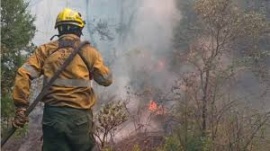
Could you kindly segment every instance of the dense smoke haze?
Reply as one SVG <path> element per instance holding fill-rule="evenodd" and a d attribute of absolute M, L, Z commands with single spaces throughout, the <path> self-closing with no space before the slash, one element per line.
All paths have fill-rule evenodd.
<path fill-rule="evenodd" d="M 161 94 L 169 92 L 177 79 L 182 77 L 178 74 L 193 70 L 189 66 L 184 64 L 180 67 L 173 67 L 176 72 L 172 72 L 171 57 L 175 48 L 173 47 L 174 31 L 175 26 L 181 22 L 182 17 L 178 7 L 176 7 L 176 0 L 76 0 L 29 0 L 29 9 L 32 14 L 36 16 L 35 24 L 37 28 L 33 41 L 34 45 L 40 45 L 48 42 L 51 37 L 57 33 L 54 27 L 57 14 L 65 7 L 69 7 L 78 11 L 81 13 L 86 22 L 86 26 L 83 30 L 82 40 L 89 40 L 101 53 L 106 63 L 111 69 L 113 73 L 113 84 L 109 87 L 104 88 L 94 83 L 94 89 L 99 99 L 94 110 L 98 110 L 101 104 L 107 102 L 106 98 L 114 96 L 118 99 L 123 100 L 129 99 L 127 106 L 131 113 L 135 114 L 140 106 L 147 106 L 152 99 L 158 103 L 166 103 L 167 100 L 160 100 L 156 99 Z M 238 73 L 232 88 L 229 90 L 233 97 L 242 101 L 249 105 L 265 110 L 269 110 L 269 94 L 263 93 L 267 87 L 261 86 L 258 80 L 252 72 L 248 71 Z M 41 135 L 39 130 L 41 126 L 42 109 L 39 106 L 30 116 L 30 128 L 37 130 L 34 135 Z M 130 121 L 122 125 L 121 132 L 114 136 L 116 140 L 120 140 L 129 135 L 130 131 L 134 131 L 134 124 Z M 30 136 L 21 147 L 20 151 L 29 150 L 29 144 L 38 136 Z M 140 113 L 141 123 L 147 123 L 150 115 L 149 111 Z M 142 93 L 149 90 L 150 92 L 143 97 L 134 96 L 130 99 L 127 91 L 138 93 Z M 155 122 L 150 122 L 148 128 L 153 131 L 162 129 L 162 126 Z M 228 60 L 232 57 L 228 56 L 221 59 Z"/>

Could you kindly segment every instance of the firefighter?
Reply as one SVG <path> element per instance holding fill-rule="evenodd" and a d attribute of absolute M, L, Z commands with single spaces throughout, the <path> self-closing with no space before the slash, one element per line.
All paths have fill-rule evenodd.
<path fill-rule="evenodd" d="M 94 145 L 94 140 L 92 131 L 93 127 L 93 117 L 91 108 L 92 108 L 96 101 L 95 95 L 90 83 L 92 78 L 94 80 L 99 84 L 105 86 L 111 85 L 112 81 L 112 75 L 108 67 L 105 66 L 101 55 L 96 48 L 95 48 L 89 44 L 82 47 L 81 51 L 81 55 L 77 55 L 54 82 L 50 89 L 46 92 L 46 96 L 41 101 L 45 103 L 44 108 L 42 124 L 43 138 L 43 142 L 42 151 L 90 151 Z M 55 25 L 59 33 L 59 38 L 56 40 L 39 46 L 23 65 L 18 69 L 13 90 L 13 98 L 16 109 L 16 114 L 13 121 L 13 127 L 23 127 L 28 120 L 25 112 L 29 105 L 28 99 L 31 80 L 44 75 L 44 85 L 52 78 L 55 73 L 61 66 L 70 53 L 80 44 L 80 39 L 85 23 L 82 18 L 80 13 L 69 8 L 65 8 L 58 14 Z"/>

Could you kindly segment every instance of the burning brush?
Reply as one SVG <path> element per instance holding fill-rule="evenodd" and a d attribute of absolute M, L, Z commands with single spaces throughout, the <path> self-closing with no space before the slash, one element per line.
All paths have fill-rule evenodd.
<path fill-rule="evenodd" d="M 148 107 L 148 109 L 150 112 L 155 114 L 156 115 L 164 115 L 166 113 L 165 110 L 164 106 L 162 105 L 158 105 L 154 100 L 150 100 Z"/>

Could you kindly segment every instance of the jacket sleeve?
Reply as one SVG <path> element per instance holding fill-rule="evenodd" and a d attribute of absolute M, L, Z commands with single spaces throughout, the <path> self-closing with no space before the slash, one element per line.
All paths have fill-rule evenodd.
<path fill-rule="evenodd" d="M 100 53 L 95 49 L 93 49 L 93 64 L 92 68 L 93 66 L 91 73 L 93 77 L 94 80 L 99 84 L 104 86 L 108 86 L 112 84 L 112 74 L 108 67 L 104 64 L 103 59 Z"/>
<path fill-rule="evenodd" d="M 26 107 L 26 109 L 29 105 L 29 101 L 28 100 L 30 92 L 31 80 L 32 80 L 39 77 L 41 75 L 41 71 L 43 64 L 45 56 L 44 51 L 45 50 L 44 46 L 40 46 L 42 47 L 38 47 L 35 51 L 27 60 L 17 71 L 16 78 L 15 76 L 15 81 L 13 91 L 13 100 L 16 107 Z"/>

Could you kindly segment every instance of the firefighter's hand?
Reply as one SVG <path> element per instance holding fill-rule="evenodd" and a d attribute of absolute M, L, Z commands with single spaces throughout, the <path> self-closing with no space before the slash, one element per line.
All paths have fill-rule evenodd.
<path fill-rule="evenodd" d="M 26 112 L 26 108 L 17 108 L 16 110 L 16 114 L 12 123 L 13 126 L 17 128 L 23 127 L 24 126 L 27 121 L 28 123 L 28 118 L 25 113 Z"/>

